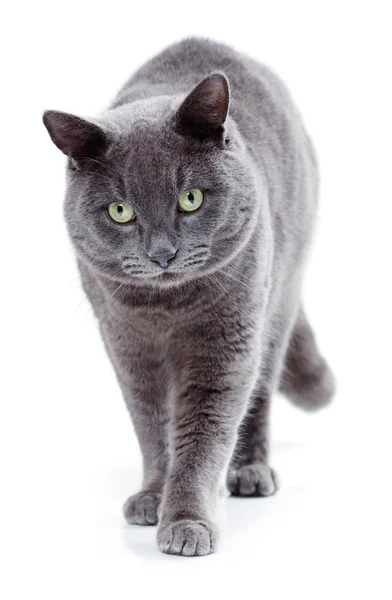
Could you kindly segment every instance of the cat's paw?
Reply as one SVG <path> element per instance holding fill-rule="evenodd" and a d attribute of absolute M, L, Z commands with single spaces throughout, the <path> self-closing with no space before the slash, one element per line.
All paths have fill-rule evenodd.
<path fill-rule="evenodd" d="M 268 465 L 260 463 L 255 463 L 236 468 L 230 468 L 227 477 L 227 486 L 232 495 L 239 496 L 269 496 L 274 494 L 278 488 L 277 478 L 275 473 Z"/>
<path fill-rule="evenodd" d="M 123 509 L 124 516 L 128 523 L 140 525 L 156 525 L 158 522 L 158 510 L 161 499 L 161 494 L 155 492 L 143 491 L 130 497 L 125 503 Z"/>
<path fill-rule="evenodd" d="M 159 548 L 163 553 L 186 556 L 201 556 L 209 554 L 215 551 L 218 537 L 217 530 L 215 526 L 209 522 L 202 520 L 191 520 L 186 519 L 177 521 L 161 527 L 158 530 L 157 540 Z"/>

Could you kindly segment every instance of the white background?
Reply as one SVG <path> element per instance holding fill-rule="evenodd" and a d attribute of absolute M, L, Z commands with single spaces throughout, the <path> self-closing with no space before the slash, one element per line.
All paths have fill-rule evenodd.
<path fill-rule="evenodd" d="M 1 19 L 1 236 L 1 383 L 0 454 L 1 458 L 0 535 L 3 598 L 79 599 L 184 598 L 224 596 L 303 599 L 390 598 L 391 536 L 391 255 L 391 137 L 391 21 L 387 2 L 342 1 L 174 2 L 85 2 L 25 2 L 3 5 Z M 142 464 L 132 428 L 87 301 L 83 297 L 62 216 L 64 158 L 51 143 L 41 121 L 41 112 L 48 107 L 92 116 L 104 108 L 134 69 L 166 45 L 190 34 L 206 35 L 229 43 L 273 67 L 288 84 L 316 145 L 322 170 L 321 210 L 317 237 L 308 272 L 304 301 L 320 342 L 338 377 L 339 390 L 332 408 L 313 416 L 305 415 L 277 397 L 273 413 L 272 463 L 280 473 L 281 491 L 272 499 L 219 499 L 219 518 L 223 525 L 220 553 L 196 560 L 160 555 L 155 545 L 155 529 L 125 526 L 121 512 L 122 502 L 139 488 Z"/>

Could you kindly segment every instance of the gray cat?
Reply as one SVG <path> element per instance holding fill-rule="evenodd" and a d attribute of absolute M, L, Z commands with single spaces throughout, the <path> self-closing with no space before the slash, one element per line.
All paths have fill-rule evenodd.
<path fill-rule="evenodd" d="M 334 392 L 334 379 L 324 359 L 319 354 L 312 331 L 301 306 L 301 291 L 305 261 L 312 235 L 316 213 L 318 180 L 315 153 L 285 86 L 267 68 L 228 47 L 205 39 L 187 39 L 170 47 L 141 67 L 121 90 L 110 108 L 97 117 L 86 119 L 55 111 L 45 111 L 44 122 L 54 143 L 68 156 L 65 216 L 77 257 L 84 289 L 94 309 L 107 350 L 132 417 L 143 455 L 144 476 L 142 490 L 127 501 L 123 510 L 129 524 L 158 525 L 157 544 L 163 552 L 187 556 L 204 555 L 214 551 L 218 536 L 213 516 L 221 475 L 226 473 L 230 494 L 242 496 L 269 496 L 277 490 L 276 476 L 268 463 L 268 425 L 271 396 L 278 387 L 293 403 L 310 410 L 326 405 Z"/>

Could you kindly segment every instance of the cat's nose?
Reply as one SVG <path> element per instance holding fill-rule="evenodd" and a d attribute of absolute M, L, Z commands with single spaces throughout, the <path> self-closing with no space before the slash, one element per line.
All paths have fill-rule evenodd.
<path fill-rule="evenodd" d="M 170 261 L 177 255 L 177 250 L 174 251 L 171 249 L 160 248 L 155 251 L 147 253 L 151 261 L 158 263 L 162 268 L 167 268 Z"/>

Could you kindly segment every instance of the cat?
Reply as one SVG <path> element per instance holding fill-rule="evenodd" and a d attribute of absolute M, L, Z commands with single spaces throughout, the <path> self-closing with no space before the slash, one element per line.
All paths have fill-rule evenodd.
<path fill-rule="evenodd" d="M 143 65 L 122 88 L 109 108 L 93 119 L 56 111 L 45 111 L 43 120 L 54 144 L 68 156 L 65 219 L 76 254 L 83 286 L 96 314 L 104 343 L 135 426 L 143 458 L 143 488 L 124 504 L 125 519 L 131 524 L 158 525 L 157 544 L 164 553 L 188 556 L 206 555 L 216 549 L 218 534 L 214 513 L 220 480 L 225 473 L 229 493 L 243 497 L 273 495 L 277 489 L 277 477 L 268 462 L 269 412 L 272 394 L 278 389 L 297 405 L 309 410 L 327 405 L 334 392 L 334 376 L 318 349 L 302 305 L 303 274 L 317 212 L 318 172 L 315 152 L 298 113 L 283 83 L 270 70 L 226 45 L 201 38 L 190 38 L 172 45 Z"/>

